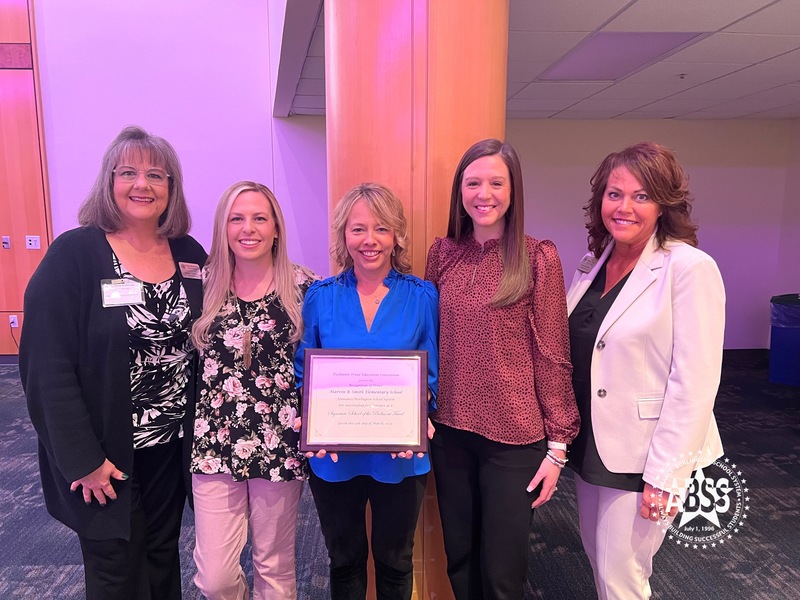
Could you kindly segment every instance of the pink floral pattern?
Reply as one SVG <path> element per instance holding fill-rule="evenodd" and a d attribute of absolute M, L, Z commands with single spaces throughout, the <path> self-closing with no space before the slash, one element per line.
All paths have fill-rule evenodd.
<path fill-rule="evenodd" d="M 200 356 L 201 379 L 195 419 L 191 471 L 200 474 L 229 473 L 236 482 L 252 478 L 265 478 L 275 482 L 307 478 L 306 461 L 298 449 L 299 433 L 294 428 L 299 401 L 295 386 L 293 366 L 295 346 L 289 342 L 290 321 L 276 294 L 272 292 L 263 298 L 250 302 L 239 301 L 242 314 L 251 331 L 252 363 L 249 371 L 243 367 L 243 347 L 245 328 L 233 298 L 225 304 L 210 330 L 211 343 Z M 303 294 L 312 281 L 300 268 L 295 269 Z"/>

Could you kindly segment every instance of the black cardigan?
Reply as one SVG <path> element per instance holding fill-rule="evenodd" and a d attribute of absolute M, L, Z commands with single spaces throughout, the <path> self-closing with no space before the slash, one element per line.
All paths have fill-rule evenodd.
<path fill-rule="evenodd" d="M 69 492 L 70 483 L 96 470 L 107 457 L 120 471 L 131 474 L 133 466 L 133 436 L 128 337 L 125 306 L 102 308 L 100 280 L 116 278 L 111 249 L 102 230 L 91 226 L 66 231 L 54 241 L 28 284 L 24 300 L 24 323 L 20 342 L 19 365 L 31 420 L 38 434 L 40 471 L 46 506 L 51 515 L 81 535 L 91 539 L 130 538 L 131 493 L 129 481 L 112 481 L 119 498 L 102 508 L 95 500 L 87 507 L 80 492 Z M 168 241 L 187 296 L 193 320 L 199 316 L 202 306 L 201 280 L 182 278 L 179 261 L 204 266 L 207 255 L 198 242 L 188 236 Z M 194 388 L 187 391 L 187 413 L 184 422 L 184 456 L 187 460 L 192 437 L 191 425 L 194 414 Z"/>

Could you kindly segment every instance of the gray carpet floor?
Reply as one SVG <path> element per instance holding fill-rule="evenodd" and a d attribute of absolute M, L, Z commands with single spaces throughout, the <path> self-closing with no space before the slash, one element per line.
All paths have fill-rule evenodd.
<path fill-rule="evenodd" d="M 702 551 L 666 542 L 656 557 L 651 585 L 656 599 L 716 600 L 730 597 L 758 600 L 800 597 L 800 388 L 770 384 L 767 380 L 767 353 L 762 351 L 727 351 L 716 411 L 727 456 L 735 460 L 747 481 L 751 497 L 749 517 L 744 527 L 723 547 Z M 43 507 L 37 469 L 35 435 L 27 416 L 16 365 L 0 365 L 0 584 L 0 599 L 73 600 L 83 598 L 83 576 L 79 546 L 73 533 L 49 517 Z M 585 599 L 595 598 L 589 564 L 582 552 L 578 534 L 574 490 L 570 477 L 562 477 L 557 495 L 547 506 L 536 512 L 530 534 L 531 550 L 525 599 Z M 328 599 L 327 559 L 311 494 L 304 490 L 297 533 L 297 569 L 299 597 L 305 600 Z M 194 585 L 192 513 L 186 510 L 181 539 L 185 599 L 202 598 Z"/>

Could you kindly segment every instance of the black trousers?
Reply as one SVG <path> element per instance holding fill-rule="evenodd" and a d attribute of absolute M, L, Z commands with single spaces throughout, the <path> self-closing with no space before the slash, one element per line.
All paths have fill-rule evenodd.
<path fill-rule="evenodd" d="M 450 580 L 456 600 L 520 600 L 523 596 L 528 564 L 529 530 L 533 512 L 531 505 L 538 495 L 538 489 L 528 494 L 527 487 L 545 457 L 546 441 L 525 445 L 511 445 L 492 441 L 477 434 L 435 423 L 436 432 L 430 444 Z"/>
<path fill-rule="evenodd" d="M 345 482 L 326 482 L 311 472 L 310 483 L 330 559 L 330 583 L 332 600 L 364 600 L 367 592 L 367 561 L 371 542 L 375 570 L 377 599 L 382 600 L 407 600 L 411 598 L 413 587 L 413 564 L 412 559 L 415 530 L 428 474 L 408 477 L 396 484 L 383 483 L 367 476 L 359 476 Z M 369 543 L 367 539 L 365 513 L 367 501 L 371 504 L 372 529 Z"/>
<path fill-rule="evenodd" d="M 79 536 L 84 562 L 87 600 L 181 600 L 181 582 L 178 543 L 182 513 L 186 498 L 181 451 L 181 439 L 167 443 L 134 451 L 134 465 L 131 481 L 131 539 L 94 540 Z"/>

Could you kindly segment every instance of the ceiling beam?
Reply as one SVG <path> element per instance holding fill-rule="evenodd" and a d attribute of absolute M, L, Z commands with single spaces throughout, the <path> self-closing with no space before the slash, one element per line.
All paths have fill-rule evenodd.
<path fill-rule="evenodd" d="M 323 8 L 323 0 L 291 0 L 286 3 L 286 10 L 281 42 L 281 47 L 274 99 L 273 112 L 273 117 L 289 117 L 293 100 L 302 72 L 306 56 L 318 21 Z"/>

